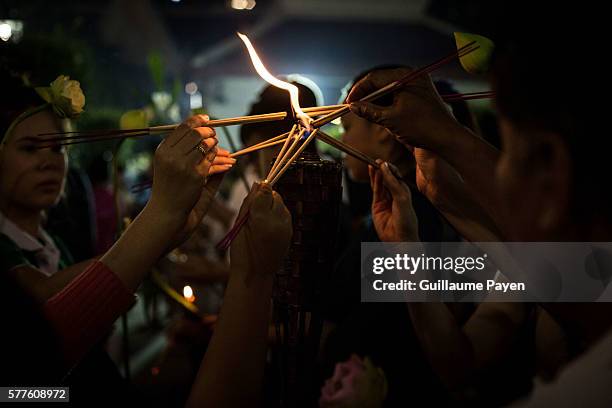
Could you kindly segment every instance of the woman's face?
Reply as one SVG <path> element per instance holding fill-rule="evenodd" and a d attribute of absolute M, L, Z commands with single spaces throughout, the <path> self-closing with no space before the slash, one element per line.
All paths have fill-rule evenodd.
<path fill-rule="evenodd" d="M 38 134 L 60 131 L 58 120 L 51 111 L 42 111 L 31 116 L 21 122 L 16 126 L 6 142 L 4 148 L 0 150 L 0 203 L 5 211 L 13 206 L 27 210 L 38 211 L 50 208 L 57 203 L 63 190 L 67 168 L 67 156 L 64 148 L 60 146 L 51 148 L 38 149 L 35 144 L 42 137 Z"/>
<path fill-rule="evenodd" d="M 382 156 L 382 152 L 378 149 L 379 145 L 378 141 L 375 136 L 376 127 L 378 126 L 367 121 L 352 113 L 348 113 L 342 117 L 342 125 L 344 129 L 342 140 L 349 145 L 369 156 L 386 160 L 387 158 Z M 369 181 L 369 177 L 367 164 L 348 155 L 343 160 L 352 179 L 356 181 L 366 182 Z"/>

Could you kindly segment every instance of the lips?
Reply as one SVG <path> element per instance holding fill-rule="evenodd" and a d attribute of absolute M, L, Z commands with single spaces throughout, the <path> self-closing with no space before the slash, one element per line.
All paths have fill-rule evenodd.
<path fill-rule="evenodd" d="M 41 182 L 36 185 L 37 188 L 46 189 L 59 189 L 61 186 L 61 181 L 53 180 L 47 180 L 42 182 Z"/>

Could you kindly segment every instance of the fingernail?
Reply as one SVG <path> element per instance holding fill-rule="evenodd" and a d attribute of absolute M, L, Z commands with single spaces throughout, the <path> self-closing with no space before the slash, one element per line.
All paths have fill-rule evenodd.
<path fill-rule="evenodd" d="M 232 164 L 236 163 L 237 160 L 234 158 L 230 158 Z"/>

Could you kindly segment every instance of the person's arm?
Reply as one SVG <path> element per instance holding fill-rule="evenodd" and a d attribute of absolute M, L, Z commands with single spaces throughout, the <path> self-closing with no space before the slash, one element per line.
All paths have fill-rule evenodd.
<path fill-rule="evenodd" d="M 483 303 L 479 305 L 474 313 L 463 326 L 459 325 L 449 308 L 443 303 L 413 303 L 406 303 L 410 316 L 421 345 L 434 370 L 449 390 L 459 392 L 474 379 L 474 375 L 499 362 L 508 352 L 515 340 L 515 334 L 525 318 L 527 310 L 524 304 L 511 302 L 507 303 L 497 302 Z"/>
<path fill-rule="evenodd" d="M 274 273 L 281 267 L 281 263 L 288 249 L 292 230 L 290 215 L 279 196 L 266 183 L 255 187 L 242 206 L 239 217 L 249 210 L 249 219 L 231 247 L 231 272 L 222 307 L 212 338 L 202 362 L 187 403 L 187 407 L 242 407 L 247 400 L 249 406 L 257 406 L 261 401 L 273 280 Z"/>
<path fill-rule="evenodd" d="M 183 220 L 184 212 L 175 216 L 164 207 L 156 206 L 156 202 L 147 205 L 139 216 L 140 226 L 129 232 L 123 240 L 123 247 L 135 250 L 134 255 L 143 254 L 145 258 L 150 259 L 152 255 L 159 253 L 159 248 L 155 249 L 156 243 L 167 242 L 161 239 L 150 245 L 150 238 L 160 236 L 164 237 L 175 236 L 173 242 L 178 243 L 198 224 L 209 207 L 221 180 L 220 174 L 231 168 L 236 159 L 229 158 L 229 152 L 219 148 L 216 155 L 198 163 L 199 173 L 214 176 L 204 187 L 197 203 L 190 211 L 186 224 Z M 59 271 L 51 276 L 47 276 L 31 265 L 21 265 L 13 268 L 9 271 L 19 283 L 39 302 L 44 303 L 59 292 L 101 257 L 97 257 L 70 266 Z M 202 138 L 207 138 L 211 147 L 215 145 L 214 133 L 213 129 L 199 128 L 203 130 L 193 130 Z M 198 119 L 192 118 L 180 131 L 184 133 L 192 126 L 199 126 L 205 124 L 205 119 Z M 132 240 L 144 240 L 143 245 L 140 250 Z M 178 129 L 169 139 L 177 140 L 181 135 Z M 177 222 L 180 233 L 175 231 Z M 167 169 L 158 169 L 158 173 Z M 165 246 L 162 251 L 166 250 Z"/>
<path fill-rule="evenodd" d="M 451 165 L 461 176 L 469 190 L 480 204 L 495 221 L 497 225 L 503 225 L 496 206 L 496 192 L 493 175 L 499 155 L 499 151 L 456 121 L 448 111 L 428 75 L 420 77 L 397 91 L 392 106 L 380 106 L 373 103 L 359 102 L 359 99 L 408 74 L 410 69 L 391 69 L 372 72 L 354 86 L 347 98 L 352 112 L 384 127 L 394 134 L 399 141 L 408 146 L 425 148 L 434 152 Z"/>
<path fill-rule="evenodd" d="M 97 259 L 90 259 L 70 266 L 59 271 L 50 277 L 45 275 L 39 270 L 29 265 L 24 265 L 11 269 L 9 272 L 19 284 L 29 292 L 36 301 L 43 303 L 61 290 L 71 281 L 89 267 Z"/>
<path fill-rule="evenodd" d="M 472 242 L 503 241 L 500 230 L 490 216 L 482 207 L 467 188 L 464 182 L 456 171 L 447 163 L 437 155 L 429 150 L 415 147 L 414 152 L 416 163 L 416 182 L 418 188 L 459 233 L 463 237 Z"/>
<path fill-rule="evenodd" d="M 476 372 L 493 364 L 505 355 L 514 340 L 514 335 L 526 316 L 526 307 L 519 303 L 483 303 L 463 326 L 458 323 L 454 315 L 444 303 L 413 303 L 406 303 L 414 328 L 427 357 L 435 371 L 446 386 L 453 391 L 459 390 L 470 382 Z M 418 241 L 418 224 L 411 202 L 410 189 L 395 176 L 387 164 L 383 163 L 378 170 L 370 166 L 370 175 L 373 192 L 372 217 L 379 238 L 384 242 Z"/>
<path fill-rule="evenodd" d="M 186 262 L 176 262 L 171 264 L 174 269 L 174 275 L 180 279 L 191 282 L 208 284 L 220 282 L 227 283 L 230 273 L 230 266 L 225 262 L 212 260 L 207 256 L 195 253 L 188 253 Z"/>
<path fill-rule="evenodd" d="M 153 188 L 152 197 L 143 210 L 109 251 L 45 303 L 44 307 L 48 317 L 62 341 L 69 363 L 73 363 L 83 356 L 133 300 L 132 295 L 158 258 L 175 244 L 184 240 L 201 220 L 218 184 L 220 175 L 207 183 L 206 179 L 218 162 L 216 158 L 214 129 L 203 127 L 209 118 L 202 116 L 195 116 L 177 128 L 170 136 L 161 143 L 155 154 Z M 205 155 L 195 148 L 199 144 L 205 145 L 211 150 Z M 226 170 L 226 164 L 221 164 L 217 172 Z"/>
<path fill-rule="evenodd" d="M 232 164 L 217 164 L 215 131 L 211 128 L 201 127 L 208 121 L 207 117 L 195 116 L 182 125 L 156 148 L 153 187 L 151 198 L 143 210 L 129 226 L 118 241 L 99 259 L 116 273 L 128 288 L 134 291 L 159 258 L 165 253 L 181 244 L 197 227 L 208 210 L 222 179 L 222 174 L 216 174 L 207 180 L 210 174 L 223 172 L 230 168 Z M 201 143 L 210 149 L 205 158 L 195 147 Z M 233 160 L 228 157 L 223 159 L 227 161 Z"/>

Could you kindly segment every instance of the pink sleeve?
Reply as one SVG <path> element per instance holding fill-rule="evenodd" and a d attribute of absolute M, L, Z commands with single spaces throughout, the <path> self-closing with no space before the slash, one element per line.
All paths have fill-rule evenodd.
<path fill-rule="evenodd" d="M 134 302 L 135 296 L 130 292 L 116 275 L 103 263 L 96 261 L 72 281 L 61 291 L 47 301 L 44 306 L 45 314 L 57 333 L 68 363 L 72 365 L 77 362 L 99 341 L 107 334 L 115 320 L 123 313 L 127 311 Z"/>

